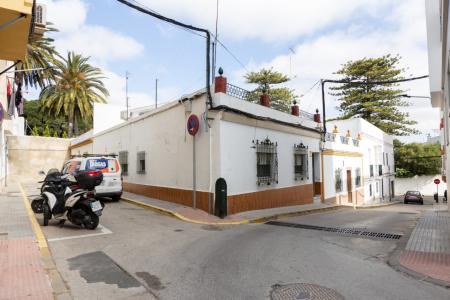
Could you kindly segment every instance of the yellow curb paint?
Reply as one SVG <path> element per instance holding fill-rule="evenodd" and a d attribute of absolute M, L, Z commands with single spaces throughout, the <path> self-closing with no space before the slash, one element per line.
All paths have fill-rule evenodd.
<path fill-rule="evenodd" d="M 24 203 L 27 211 L 28 216 L 32 226 L 37 242 L 38 240 L 39 249 L 48 248 L 48 245 L 45 237 L 40 226 L 37 221 L 32 210 L 28 197 L 25 192 L 22 186 L 23 185 L 19 183 L 19 187 L 21 191 L 23 198 Z"/>
<path fill-rule="evenodd" d="M 64 296 L 72 300 L 68 287 L 57 269 L 55 264 L 46 239 L 41 227 L 37 221 L 33 212 L 27 195 L 21 183 L 18 184 L 22 194 L 25 207 L 37 241 L 44 267 L 49 277 L 55 299 Z"/>
<path fill-rule="evenodd" d="M 262 223 L 268 220 L 272 219 L 276 219 L 286 217 L 325 211 L 341 208 L 341 206 L 337 206 L 322 208 L 299 211 L 294 212 L 282 213 L 269 216 L 260 217 L 251 219 L 246 219 L 241 221 L 221 222 L 207 222 L 190 219 L 179 214 L 175 212 L 162 208 L 148 204 L 143 202 L 122 197 L 121 199 L 128 203 L 158 212 L 162 213 L 162 214 L 171 216 L 187 222 L 204 225 L 240 225 L 254 223 Z"/>
<path fill-rule="evenodd" d="M 168 215 L 179 219 L 187 222 L 204 225 L 237 225 L 248 224 L 249 220 L 238 221 L 226 222 L 209 222 L 199 221 L 187 218 L 178 213 L 162 208 L 151 205 L 140 201 L 122 197 L 121 199 L 128 203 L 132 204 L 148 209 Z"/>

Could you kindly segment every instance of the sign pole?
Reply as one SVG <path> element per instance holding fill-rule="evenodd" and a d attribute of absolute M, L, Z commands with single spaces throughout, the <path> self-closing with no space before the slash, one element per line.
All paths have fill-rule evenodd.
<path fill-rule="evenodd" d="M 196 206 L 196 152 L 195 141 L 196 139 L 194 134 L 193 139 L 193 207 L 195 210 Z"/>

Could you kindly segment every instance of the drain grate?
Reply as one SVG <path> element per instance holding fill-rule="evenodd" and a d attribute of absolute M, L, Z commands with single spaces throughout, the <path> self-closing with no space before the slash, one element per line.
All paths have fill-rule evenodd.
<path fill-rule="evenodd" d="M 331 232 L 343 235 L 355 235 L 361 237 L 381 239 L 392 239 L 397 240 L 403 236 L 399 234 L 373 232 L 351 228 L 326 227 L 311 225 L 293 223 L 277 221 L 269 221 L 264 224 L 288 227 L 320 231 Z"/>
<path fill-rule="evenodd" d="M 273 300 L 344 300 L 344 297 L 334 290 L 326 287 L 313 284 L 299 283 L 294 283 L 296 284 L 278 285 L 273 286 L 270 297 Z"/>

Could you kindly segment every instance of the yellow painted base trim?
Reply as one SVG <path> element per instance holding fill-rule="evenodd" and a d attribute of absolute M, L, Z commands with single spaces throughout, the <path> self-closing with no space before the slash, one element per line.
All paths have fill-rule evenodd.
<path fill-rule="evenodd" d="M 346 151 L 342 151 L 327 149 L 328 150 L 323 150 L 322 153 L 324 155 L 333 155 L 338 156 L 355 157 L 363 157 L 363 155 L 362 153 Z"/>

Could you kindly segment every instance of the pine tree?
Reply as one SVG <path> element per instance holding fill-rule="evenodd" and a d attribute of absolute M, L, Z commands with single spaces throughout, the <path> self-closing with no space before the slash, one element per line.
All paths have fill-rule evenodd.
<path fill-rule="evenodd" d="M 286 112 L 290 112 L 290 108 L 293 101 L 298 99 L 298 96 L 295 95 L 293 90 L 285 87 L 278 88 L 274 88 L 273 85 L 277 84 L 284 83 L 290 80 L 289 77 L 277 71 L 274 71 L 272 68 L 268 69 L 263 69 L 257 72 L 250 72 L 245 75 L 245 79 L 246 79 L 248 83 L 253 83 L 258 85 L 258 87 L 250 93 L 248 100 L 252 102 L 258 102 L 259 98 L 262 93 L 267 93 L 270 97 L 270 106 L 278 110 Z"/>
<path fill-rule="evenodd" d="M 336 74 L 342 75 L 341 80 L 348 81 L 361 81 L 367 84 L 346 83 L 331 88 L 333 96 L 337 96 L 340 103 L 338 108 L 341 113 L 338 119 L 346 119 L 354 117 L 361 117 L 381 129 L 388 134 L 400 136 L 414 134 L 418 134 L 419 131 L 408 126 L 417 124 L 417 122 L 409 119 L 409 113 L 400 112 L 399 107 L 406 107 L 410 105 L 408 102 L 402 100 L 402 95 L 406 93 L 398 87 L 399 83 L 389 84 L 371 84 L 371 82 L 388 81 L 402 79 L 402 74 L 404 69 L 399 68 L 400 56 L 385 55 L 377 58 L 364 58 L 359 60 L 346 62 Z"/>

